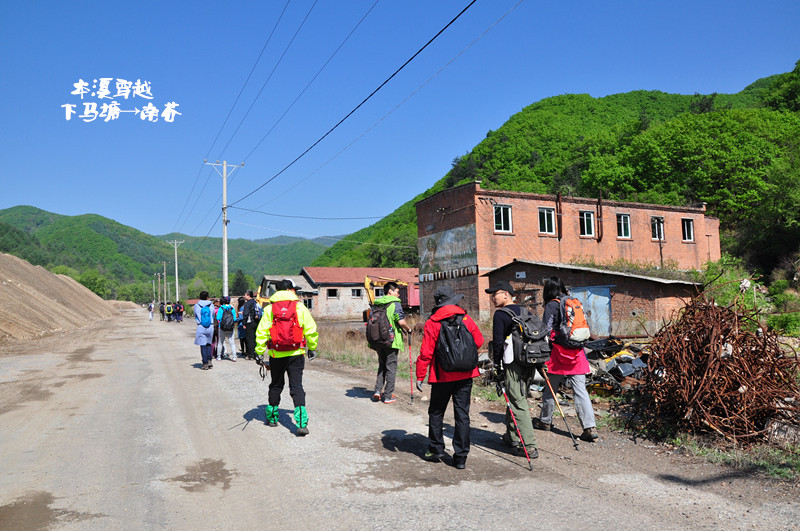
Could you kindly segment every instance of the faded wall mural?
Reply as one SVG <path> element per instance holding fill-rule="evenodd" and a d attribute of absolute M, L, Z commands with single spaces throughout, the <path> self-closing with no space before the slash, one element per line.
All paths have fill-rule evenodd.
<path fill-rule="evenodd" d="M 422 237 L 418 241 L 418 248 L 420 259 L 420 274 L 427 274 L 463 268 L 477 265 L 476 232 L 475 224 L 459 227 Z"/>

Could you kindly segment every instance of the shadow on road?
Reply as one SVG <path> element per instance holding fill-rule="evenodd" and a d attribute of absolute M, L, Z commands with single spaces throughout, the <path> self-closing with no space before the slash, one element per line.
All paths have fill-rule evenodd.
<path fill-rule="evenodd" d="M 352 398 L 367 398 L 371 399 L 373 395 L 373 391 L 364 387 L 353 387 L 345 391 L 345 396 Z"/>

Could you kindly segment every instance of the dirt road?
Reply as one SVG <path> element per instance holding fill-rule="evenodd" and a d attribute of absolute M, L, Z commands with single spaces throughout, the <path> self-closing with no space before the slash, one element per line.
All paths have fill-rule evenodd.
<path fill-rule="evenodd" d="M 320 360 L 309 363 L 306 370 L 310 436 L 295 437 L 288 390 L 284 392 L 279 428 L 269 428 L 263 423 L 267 388 L 252 362 L 216 362 L 213 370 L 199 371 L 199 348 L 192 345 L 194 325 L 149 322 L 144 311 L 134 310 L 89 329 L 0 350 L 0 529 L 283 528 L 294 527 L 344 529 L 387 527 L 402 529 L 459 528 L 463 529 L 533 527 L 616 529 L 719 527 L 777 529 L 793 528 L 800 520 L 797 489 L 683 457 L 647 443 L 636 444 L 621 435 L 601 430 L 601 442 L 574 450 L 566 432 L 540 433 L 540 455 L 530 473 L 525 459 L 508 455 L 499 438 L 502 415 L 496 408 L 473 407 L 472 450 L 464 471 L 420 460 L 426 445 L 426 405 L 403 394 L 395 405 L 372 403 L 369 398 L 373 375 Z"/>

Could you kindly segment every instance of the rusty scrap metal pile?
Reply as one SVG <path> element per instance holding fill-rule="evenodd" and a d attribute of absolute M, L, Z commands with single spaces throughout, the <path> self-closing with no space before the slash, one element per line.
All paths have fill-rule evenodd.
<path fill-rule="evenodd" d="M 766 439 L 767 424 L 772 420 L 796 425 L 800 419 L 800 388 L 798 384 L 798 364 L 794 354 L 783 349 L 774 333 L 760 331 L 756 312 L 735 307 L 723 307 L 696 297 L 687 305 L 677 321 L 662 328 L 655 336 L 649 350 L 647 374 L 633 413 L 645 422 L 647 428 L 656 430 L 671 426 L 690 433 L 713 432 L 739 444 L 747 445 Z"/>

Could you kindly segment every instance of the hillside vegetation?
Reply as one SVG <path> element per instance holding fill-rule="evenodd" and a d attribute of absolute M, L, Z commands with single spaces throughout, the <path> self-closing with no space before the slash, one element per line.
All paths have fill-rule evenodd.
<path fill-rule="evenodd" d="M 174 248 L 165 240 L 185 240 L 177 250 L 182 297 L 186 296 L 186 286 L 193 286 L 199 289 L 221 286 L 221 238 L 198 238 L 174 233 L 163 236 L 152 236 L 99 215 L 62 216 L 29 206 L 19 206 L 0 211 L 0 251 L 18 256 L 35 265 L 42 265 L 54 272 L 74 278 L 102 297 L 142 302 L 152 298 L 154 276 L 163 272 L 166 261 L 167 282 L 174 288 Z M 238 239 L 229 241 L 229 283 L 233 282 L 235 273 L 240 269 L 249 279 L 249 286 L 253 288 L 262 274 L 295 274 L 325 250 L 325 245 L 307 240 L 278 238 L 256 242 Z"/>
<path fill-rule="evenodd" d="M 675 205 L 706 203 L 709 215 L 720 218 L 724 251 L 746 259 L 751 266 L 767 271 L 798 252 L 800 240 L 800 60 L 793 71 L 758 80 L 737 94 L 679 95 L 653 91 L 637 91 L 597 98 L 584 94 L 570 94 L 544 99 L 523 109 L 495 131 L 489 131 L 485 139 L 470 152 L 453 160 L 452 169 L 438 182 L 382 220 L 329 248 L 313 265 L 417 266 L 415 202 L 443 189 L 479 179 L 483 188 L 574 196 L 595 197 Z"/>

